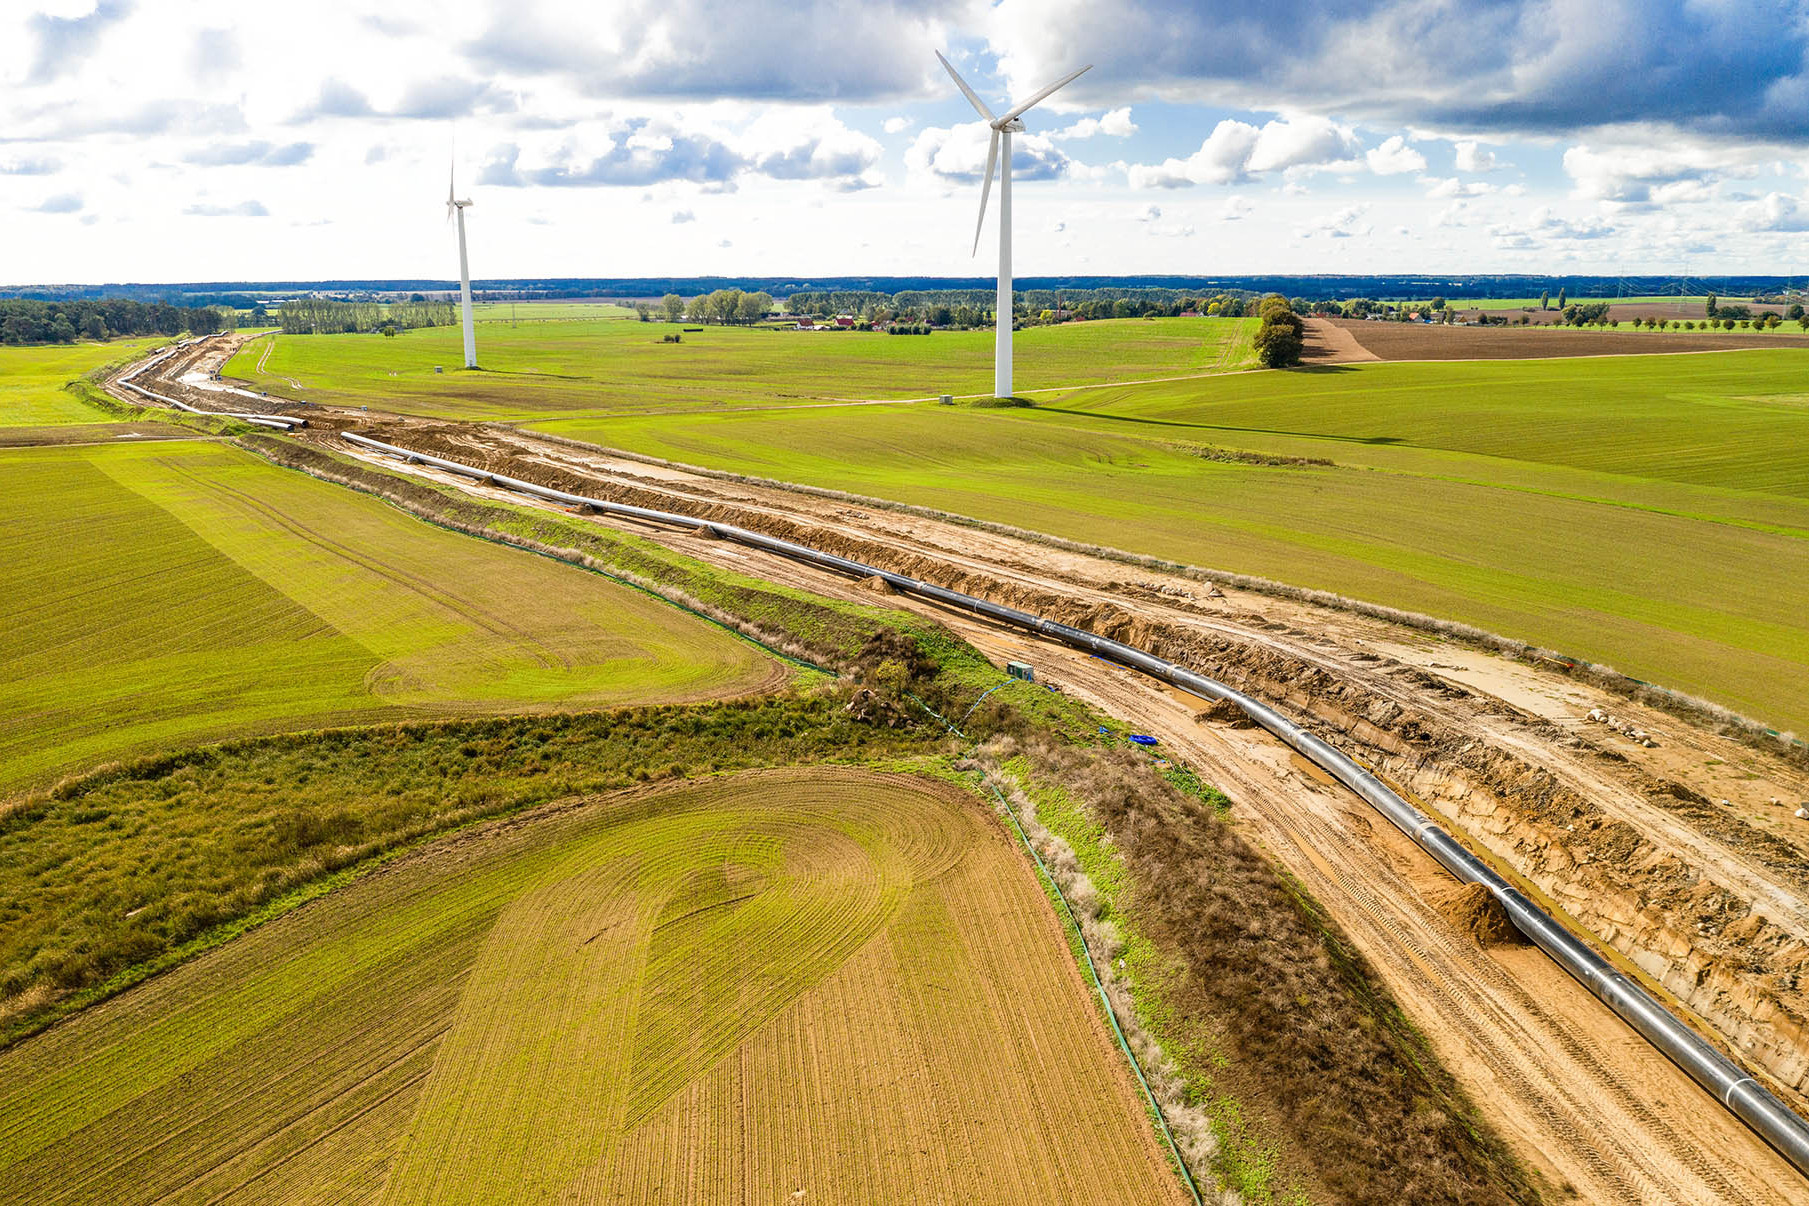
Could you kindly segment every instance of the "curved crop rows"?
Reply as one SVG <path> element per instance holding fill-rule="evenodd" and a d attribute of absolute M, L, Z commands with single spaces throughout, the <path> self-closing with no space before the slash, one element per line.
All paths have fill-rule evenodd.
<path fill-rule="evenodd" d="M 1179 1194 L 1034 880 L 995 825 L 963 793 L 905 776 L 817 768 L 750 775 L 595 801 L 489 826 L 437 844 L 0 1056 L 0 1201 L 52 1202 L 338 1198 L 394 1202 L 574 1200 L 1179 1201 Z"/>

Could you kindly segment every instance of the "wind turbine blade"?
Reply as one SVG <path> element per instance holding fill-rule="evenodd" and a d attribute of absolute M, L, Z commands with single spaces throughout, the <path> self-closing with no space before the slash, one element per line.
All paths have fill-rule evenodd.
<path fill-rule="evenodd" d="M 951 77 L 982 118 L 991 123 L 995 120 L 991 111 L 978 96 L 958 74 L 946 58 L 938 51 L 936 56 Z"/>
<path fill-rule="evenodd" d="M 449 184 L 447 202 L 447 221 L 451 220 L 456 205 L 455 198 L 455 180 L 454 175 L 455 165 L 449 162 Z"/>
<path fill-rule="evenodd" d="M 1002 126 L 1015 119 L 1034 106 L 1090 69 L 1092 65 L 1087 65 L 1042 89 L 998 119 L 995 124 Z"/>
<path fill-rule="evenodd" d="M 989 197 L 990 189 L 998 156 L 1001 134 L 995 128 L 991 133 L 988 158 L 983 179 L 983 187 L 973 251 L 976 256 Z"/>

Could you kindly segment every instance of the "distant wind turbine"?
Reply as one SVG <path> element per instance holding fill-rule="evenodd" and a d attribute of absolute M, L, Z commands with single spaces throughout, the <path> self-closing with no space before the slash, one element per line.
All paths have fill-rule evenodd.
<path fill-rule="evenodd" d="M 449 188 L 447 200 L 447 218 L 450 222 L 456 213 L 457 218 L 464 355 L 466 369 L 476 369 L 475 342 L 465 228 L 464 210 L 474 203 L 469 199 L 457 200 L 452 169 L 449 165 Z"/>
<path fill-rule="evenodd" d="M 936 56 L 968 101 L 992 129 L 974 245 L 976 255 L 996 164 L 1000 172 L 999 260 L 996 310 L 995 397 L 1012 397 L 1012 317 L 1013 313 L 1011 207 L 1011 134 L 1025 130 L 1021 115 L 1092 68 L 1086 65 L 1044 88 L 997 118 L 939 51 Z"/>

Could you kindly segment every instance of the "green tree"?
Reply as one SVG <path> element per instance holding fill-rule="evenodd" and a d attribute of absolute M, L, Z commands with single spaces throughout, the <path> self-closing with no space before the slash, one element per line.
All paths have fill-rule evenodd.
<path fill-rule="evenodd" d="M 1447 306 L 1447 301 L 1444 297 L 1440 296 L 1432 299 L 1430 305 L 1431 310 L 1435 312 L 1441 312 L 1445 310 Z"/>
<path fill-rule="evenodd" d="M 685 312 L 685 300 L 676 293 L 668 293 L 661 300 L 659 304 L 659 310 L 663 319 L 668 322 L 676 323 L 682 320 Z"/>
<path fill-rule="evenodd" d="M 1706 316 L 1710 318 L 1714 318 L 1718 316 L 1718 299 L 1716 295 L 1712 294 L 1707 296 L 1705 310 Z"/>
<path fill-rule="evenodd" d="M 1539 305 L 1540 311 L 1545 311 L 1549 309 L 1550 295 L 1549 289 L 1541 292 Z"/>
<path fill-rule="evenodd" d="M 1561 311 L 1565 309 L 1566 305 L 1566 288 L 1561 286 L 1556 301 L 1556 307 Z"/>
<path fill-rule="evenodd" d="M 1304 347 L 1304 322 L 1293 310 L 1287 300 L 1277 295 L 1264 298 L 1260 308 L 1261 323 L 1254 339 L 1254 346 L 1260 361 L 1266 368 L 1282 368 L 1300 363 Z"/>

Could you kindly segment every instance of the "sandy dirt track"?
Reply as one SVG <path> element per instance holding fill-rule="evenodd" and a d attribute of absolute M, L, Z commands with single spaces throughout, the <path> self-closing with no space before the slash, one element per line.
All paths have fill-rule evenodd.
<path fill-rule="evenodd" d="M 1204 645 L 1231 646 L 1253 664 L 1272 658 L 1470 735 L 1471 742 L 1565 788 L 1718 891 L 1745 899 L 1765 923 L 1797 942 L 1809 931 L 1802 867 L 1809 864 L 1809 836 L 1768 800 L 1809 798 L 1809 776 L 1769 756 L 1573 680 L 1377 621 L 1231 589 L 939 520 L 571 448 L 500 429 L 396 422 L 355 412 L 321 416 L 317 439 L 335 425 L 366 424 L 369 434 L 526 475 L 570 475 L 670 507 L 758 527 L 764 519 L 802 525 L 826 548 L 850 541 L 953 565 L 958 588 L 1016 603 L 1043 595 L 1065 596 L 1079 613 L 1129 603 L 1140 621 L 1198 635 Z M 1450 878 L 1364 806 L 1260 732 L 1198 723 L 1200 702 L 1105 663 L 922 603 L 898 602 L 933 612 L 995 657 L 1028 653 L 1043 676 L 1145 727 L 1233 797 L 1237 812 L 1280 863 L 1304 881 L 1372 962 L 1461 1079 L 1528 1160 L 1587 1202 L 1783 1202 L 1803 1199 L 1801 1178 L 1551 964 L 1530 949 L 1477 947 L 1436 909 Z M 822 592 L 873 600 L 856 585 L 725 542 L 636 528 L 701 559 Z M 1662 735 L 1659 749 L 1638 748 L 1582 718 L 1599 705 Z M 1650 791 L 1652 783 L 1683 785 L 1705 805 L 1679 812 Z M 1478 821 L 1453 810 L 1454 827 L 1476 842 Z M 1311 721 L 1314 701 L 1277 699 L 1269 698 Z M 1588 858 L 1587 836 L 1573 836 L 1574 852 Z"/>

